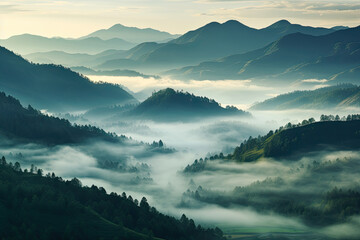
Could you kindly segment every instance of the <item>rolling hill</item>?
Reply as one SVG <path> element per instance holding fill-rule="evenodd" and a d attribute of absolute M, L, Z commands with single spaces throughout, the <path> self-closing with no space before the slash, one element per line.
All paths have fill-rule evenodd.
<path fill-rule="evenodd" d="M 174 78 L 191 79 L 210 79 L 214 80 L 219 79 L 255 79 L 259 82 L 266 83 L 266 79 L 272 79 L 271 83 L 278 79 L 281 84 L 284 80 L 289 81 L 308 79 L 333 79 L 337 82 L 342 81 L 340 73 L 351 71 L 360 65 L 360 27 L 336 31 L 327 35 L 315 36 L 298 33 L 287 35 L 263 48 L 245 53 L 230 56 L 216 60 L 217 61 L 204 62 L 196 66 L 190 66 L 166 72 Z M 353 71 L 354 78 L 350 78 L 352 82 L 357 83 L 357 71 Z"/>
<path fill-rule="evenodd" d="M 349 115 L 344 120 L 337 119 L 333 116 L 322 115 L 323 121 L 317 122 L 312 118 L 305 120 L 301 123 L 297 124 L 288 123 L 287 125 L 267 134 L 256 138 L 250 137 L 234 149 L 233 153 L 226 156 L 222 153 L 200 160 L 202 161 L 195 160 L 193 164 L 187 166 L 184 170 L 185 173 L 193 173 L 202 171 L 206 168 L 208 161 L 219 160 L 229 160 L 237 162 L 254 162 L 264 158 L 273 158 L 278 161 L 285 159 L 289 160 L 297 159 L 307 153 L 325 150 L 358 150 L 360 147 L 360 115 Z"/>
<path fill-rule="evenodd" d="M 265 102 L 258 103 L 251 107 L 251 110 L 283 110 L 300 108 L 303 109 L 322 109 L 333 108 L 356 107 L 360 107 L 360 87 L 355 85 L 347 84 L 348 85 L 343 84 L 337 86 L 321 88 L 316 90 L 308 91 L 297 91 L 285 94 L 280 95 L 276 97 L 263 101 Z"/>
<path fill-rule="evenodd" d="M 160 121 L 178 121 L 189 120 L 220 116 L 238 116 L 249 117 L 250 114 L 234 107 L 228 106 L 225 108 L 221 107 L 219 103 L 214 100 L 203 97 L 196 96 L 187 92 L 182 92 L 169 88 L 167 88 L 154 93 L 147 99 L 132 110 L 125 114 L 136 119 L 150 119 Z"/>
<path fill-rule="evenodd" d="M 28 54 L 38 52 L 59 51 L 63 51 L 69 53 L 82 53 L 93 54 L 101 52 L 109 49 L 126 50 L 131 48 L 135 46 L 136 44 L 117 38 L 106 40 L 101 39 L 97 37 L 92 37 L 81 39 L 50 38 L 34 35 L 26 34 L 11 37 L 7 39 L 0 40 L 0 45 L 20 54 Z"/>
<path fill-rule="evenodd" d="M 52 65 L 32 64 L 5 48 L 0 47 L 0 89 L 15 97 L 20 99 L 27 104 L 31 104 L 39 109 L 47 109 L 50 111 L 76 111 L 89 109 L 91 107 L 116 104 L 122 104 L 132 102 L 137 102 L 130 94 L 118 86 L 110 84 L 95 84 L 88 79 L 66 68 L 56 65 Z"/>
<path fill-rule="evenodd" d="M 193 64 L 197 64 L 203 61 L 210 60 L 235 54 L 242 53 L 263 47 L 279 38 L 292 33 L 300 32 L 317 36 L 334 32 L 336 30 L 332 29 L 307 27 L 295 24 L 292 24 L 285 20 L 279 21 L 263 29 L 256 29 L 246 26 L 239 22 L 234 20 L 230 20 L 222 24 L 215 22 L 210 23 L 196 30 L 190 31 L 178 38 L 163 44 L 145 43 L 135 48 L 128 51 L 129 54 L 119 55 L 119 58 L 126 58 L 140 62 L 138 68 L 143 68 L 152 66 L 153 68 L 164 69 L 171 67 L 183 66 Z M 108 64 L 105 62 L 100 66 L 106 68 Z M 136 54 L 134 57 L 131 53 L 136 49 Z M 122 66 L 119 63 L 116 67 Z"/>

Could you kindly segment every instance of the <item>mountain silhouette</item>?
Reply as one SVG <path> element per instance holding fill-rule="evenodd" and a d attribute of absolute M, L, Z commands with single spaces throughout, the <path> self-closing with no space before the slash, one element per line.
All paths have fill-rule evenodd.
<path fill-rule="evenodd" d="M 213 61 L 204 62 L 196 66 L 191 66 L 169 71 L 165 73 L 177 78 L 196 79 L 253 79 L 278 79 L 280 82 L 284 80 L 292 81 L 310 78 L 341 80 L 341 75 L 336 77 L 335 75 L 355 68 L 360 65 L 360 27 L 336 31 L 327 35 L 315 36 L 299 33 L 289 34 L 263 48 L 242 54 L 233 55 Z M 356 78 L 358 72 L 353 72 Z M 355 77 L 352 80 L 356 82 Z"/>
<path fill-rule="evenodd" d="M 308 27 L 290 23 L 284 20 L 276 22 L 268 27 L 261 29 L 257 29 L 249 27 L 235 20 L 230 20 L 224 23 L 212 22 L 196 30 L 190 31 L 176 39 L 163 44 L 149 43 L 145 43 L 126 52 L 125 55 L 121 54 L 118 58 L 125 58 L 138 61 L 137 69 L 154 68 L 162 70 L 182 66 L 193 64 L 197 64 L 203 61 L 210 60 L 235 54 L 242 53 L 260 48 L 288 34 L 300 32 L 317 36 L 327 34 L 335 31 L 334 29 L 318 28 Z M 106 68 L 119 68 L 116 65 L 111 67 L 106 61 L 101 67 Z M 130 52 L 136 52 L 135 56 Z"/>
<path fill-rule="evenodd" d="M 115 38 L 107 40 L 103 40 L 97 37 L 92 37 L 81 39 L 50 38 L 35 35 L 27 34 L 17 35 L 4 40 L 0 40 L 0 45 L 12 50 L 20 54 L 28 54 L 37 52 L 58 51 L 62 51 L 70 53 L 82 53 L 95 54 L 109 49 L 126 50 L 131 48 L 135 46 L 135 44 L 118 38 Z"/>
<path fill-rule="evenodd" d="M 97 37 L 101 39 L 106 40 L 117 38 L 123 39 L 126 41 L 135 43 L 152 42 L 157 42 L 168 41 L 175 38 L 180 35 L 173 35 L 169 33 L 161 31 L 156 30 L 151 28 L 146 28 L 142 29 L 134 27 L 128 27 L 121 24 L 116 24 L 111 27 L 107 29 L 98 30 L 82 38 Z"/>

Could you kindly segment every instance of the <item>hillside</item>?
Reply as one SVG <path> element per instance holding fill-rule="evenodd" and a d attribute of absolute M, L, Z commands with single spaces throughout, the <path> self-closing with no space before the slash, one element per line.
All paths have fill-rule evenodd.
<path fill-rule="evenodd" d="M 12 50 L 13 51 L 20 54 L 28 54 L 38 52 L 59 51 L 63 51 L 69 53 L 82 53 L 93 54 L 101 52 L 109 49 L 126 50 L 132 48 L 136 44 L 117 38 L 106 40 L 101 39 L 97 37 L 92 37 L 81 39 L 48 38 L 40 36 L 27 34 L 24 34 L 11 37 L 7 39 L 0 40 L 0 45 Z"/>
<path fill-rule="evenodd" d="M 332 108 L 355 107 L 360 107 L 360 87 L 351 84 L 347 85 L 344 84 L 331 87 L 327 87 L 314 90 L 310 91 L 297 91 L 285 94 L 280 95 L 276 97 L 263 101 L 265 102 L 258 103 L 251 107 L 251 110 L 283 110 L 300 108 L 303 109 L 323 109 Z"/>
<path fill-rule="evenodd" d="M 115 104 L 121 104 L 136 101 L 130 94 L 118 86 L 110 84 L 96 84 L 81 75 L 61 66 L 53 65 L 32 64 L 7 49 L 0 47 L 0 89 L 17 98 L 21 99 L 23 103 L 29 104 L 30 103 L 38 109 L 46 109 L 50 111 L 60 111 L 85 110 L 91 107 Z"/>
<path fill-rule="evenodd" d="M 126 41 L 136 43 L 151 42 L 155 42 L 168 41 L 177 37 L 179 35 L 173 35 L 169 33 L 149 28 L 139 29 L 141 28 L 131 27 L 125 26 L 121 24 L 116 24 L 107 29 L 100 29 L 82 38 L 96 37 L 105 40 L 116 38 L 124 39 Z"/>
<path fill-rule="evenodd" d="M 60 144 L 67 144 L 78 143 L 93 140 L 103 140 L 111 142 L 117 142 L 121 139 L 107 133 L 103 130 L 92 126 L 74 126 L 67 120 L 41 114 L 38 110 L 34 109 L 30 105 L 26 108 L 23 107 L 18 100 L 0 91 L 0 132 L 3 138 L 5 136 L 8 138 L 19 141 L 42 143 L 47 145 Z"/>
<path fill-rule="evenodd" d="M 336 31 L 332 29 L 307 27 L 290 23 L 284 20 L 277 22 L 268 27 L 261 29 L 257 29 L 249 27 L 235 20 L 230 20 L 224 23 L 212 22 L 196 30 L 190 31 L 176 39 L 166 43 L 161 44 L 149 43 L 145 43 L 141 45 L 141 49 L 137 46 L 137 54 L 133 57 L 131 54 L 119 55 L 119 58 L 125 58 L 138 61 L 137 69 L 143 69 L 151 66 L 163 70 L 172 67 L 186 66 L 192 64 L 197 64 L 203 61 L 210 60 L 235 54 L 238 54 L 264 47 L 274 41 L 288 34 L 300 32 L 317 36 L 326 34 Z M 110 68 L 104 61 L 103 68 Z M 113 67 L 118 68 L 122 65 L 118 65 Z M 132 49 L 127 52 L 132 52 Z"/>
<path fill-rule="evenodd" d="M 214 160 L 218 159 L 231 160 L 238 162 L 251 162 L 256 161 L 263 157 L 280 159 L 283 158 L 290 158 L 294 157 L 299 153 L 303 154 L 311 151 L 332 149 L 339 150 L 351 150 L 360 148 L 360 115 L 350 115 L 341 119 L 338 117 L 322 115 L 319 123 L 312 118 L 296 125 L 289 123 L 284 127 L 281 127 L 275 131 L 271 131 L 267 134 L 256 138 L 250 137 L 234 149 L 234 153 L 225 156 L 221 153 L 201 161 L 196 160 L 192 165 L 188 165 L 184 171 L 189 173 L 203 171 L 208 160 Z"/>
<path fill-rule="evenodd" d="M 254 79 L 258 82 L 267 83 L 266 79 L 270 78 L 272 83 L 276 80 L 281 84 L 284 80 L 293 81 L 307 79 L 331 79 L 340 73 L 348 71 L 360 65 L 360 27 L 336 31 L 327 35 L 315 36 L 298 33 L 287 35 L 263 48 L 245 53 L 230 56 L 209 62 L 204 62 L 196 66 L 191 66 L 173 70 L 165 73 L 175 78 L 190 79 L 210 79 L 214 80 L 219 79 Z M 350 82 L 357 83 L 357 71 L 354 72 Z M 338 76 L 334 82 L 342 82 L 342 77 Z"/>
<path fill-rule="evenodd" d="M 212 240 L 223 239 L 221 229 L 205 229 L 200 226 L 196 226 L 193 220 L 183 215 L 180 220 L 160 213 L 148 204 L 146 198 L 142 198 L 140 204 L 124 193 L 121 196 L 115 193 L 107 194 L 105 188 L 93 186 L 84 188 L 77 178 L 65 181 L 53 173 L 43 177 L 41 168 L 35 172 L 31 169 L 22 171 L 19 163 L 9 164 L 3 156 L 0 166 L 0 207 L 1 211 L 0 222 L 0 238 L 5 239 L 107 239 L 139 240 L 146 239 L 167 239 Z"/>
<path fill-rule="evenodd" d="M 132 117 L 166 121 L 171 121 L 186 120 L 198 118 L 222 116 L 250 116 L 250 114 L 234 107 L 227 106 L 226 108 L 221 107 L 219 103 L 214 100 L 203 97 L 196 96 L 187 92 L 186 93 L 167 88 L 154 93 L 150 97 L 130 111 L 129 111 L 128 115 Z"/>

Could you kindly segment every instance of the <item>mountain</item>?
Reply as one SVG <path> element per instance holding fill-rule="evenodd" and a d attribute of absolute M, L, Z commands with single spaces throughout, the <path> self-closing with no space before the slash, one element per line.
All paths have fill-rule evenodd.
<path fill-rule="evenodd" d="M 31 103 L 37 108 L 42 109 L 47 109 L 51 111 L 74 111 L 85 110 L 91 107 L 116 104 L 120 104 L 132 102 L 137 102 L 130 94 L 118 86 L 111 84 L 97 84 L 82 76 L 75 72 L 61 66 L 53 65 L 32 64 L 7 49 L 0 47 L 0 89 L 10 94 L 28 104 Z"/>
<path fill-rule="evenodd" d="M 249 117 L 250 114 L 231 106 L 227 106 L 226 108 L 221 107 L 215 100 L 197 96 L 186 92 L 187 93 L 173 90 L 175 89 L 167 88 L 154 93 L 150 97 L 130 111 L 126 114 L 129 116 L 142 119 L 149 119 L 163 121 L 179 121 L 197 118 L 201 118 L 221 116 L 236 116 Z"/>
<path fill-rule="evenodd" d="M 116 24 L 111 27 L 107 29 L 102 29 L 89 34 L 82 38 L 96 37 L 105 40 L 116 38 L 124 39 L 126 41 L 135 43 L 152 42 L 158 42 L 169 41 L 179 36 L 180 35 L 173 35 L 169 33 L 161 31 L 156 30 L 151 28 L 146 28 L 142 29 L 134 27 L 128 27 L 120 24 Z"/>
<path fill-rule="evenodd" d="M 233 55 L 213 61 L 208 62 L 204 62 L 196 66 L 191 66 L 169 71 L 165 73 L 176 78 L 195 79 L 254 79 L 266 81 L 267 78 L 280 81 L 286 80 L 287 82 L 296 80 L 311 79 L 330 79 L 340 73 L 348 71 L 360 65 L 360 27 L 336 31 L 327 35 L 317 36 L 313 36 L 300 33 L 289 34 L 263 48 L 242 54 Z M 357 78 L 350 79 L 356 84 Z M 337 76 L 337 81 L 341 81 L 341 76 Z M 356 78 L 358 70 L 354 74 Z"/>
<path fill-rule="evenodd" d="M 150 66 L 154 68 L 165 69 L 171 67 L 185 66 L 191 64 L 197 64 L 203 61 L 210 60 L 235 54 L 242 53 L 260 48 L 288 34 L 300 32 L 317 36 L 326 34 L 336 31 L 332 29 L 307 27 L 295 24 L 292 24 L 285 20 L 277 22 L 268 27 L 261 29 L 257 29 L 251 28 L 235 20 L 231 20 L 222 24 L 215 22 L 210 23 L 196 30 L 190 31 L 178 38 L 166 43 L 161 44 L 149 43 L 145 43 L 136 47 L 137 51 L 136 56 L 129 54 L 126 58 L 138 61 L 141 67 Z M 127 51 L 130 52 L 134 51 L 134 49 Z M 119 56 L 119 58 L 124 58 L 124 56 Z"/>
<path fill-rule="evenodd" d="M 40 36 L 27 34 L 13 36 L 7 39 L 0 40 L 0 45 L 12 50 L 20 54 L 28 54 L 38 52 L 58 51 L 62 51 L 70 53 L 82 53 L 93 54 L 101 52 L 109 49 L 126 50 L 131 48 L 135 46 L 136 44 L 117 38 L 106 40 L 101 39 L 97 37 L 92 37 L 81 39 L 48 38 Z"/>
<path fill-rule="evenodd" d="M 179 240 L 183 239 L 196 240 L 218 240 L 223 239 L 222 232 L 219 228 L 211 229 L 205 229 L 200 226 L 196 226 L 193 220 L 188 218 L 184 215 L 179 219 L 159 213 L 155 208 L 150 206 L 145 197 L 141 199 L 140 204 L 124 192 L 121 196 L 113 192 L 108 194 L 104 188 L 92 185 L 83 187 L 80 181 L 76 178 L 69 180 L 64 180 L 53 173 L 42 177 L 42 170 L 33 168 L 22 171 L 19 163 L 7 163 L 6 159 L 2 156 L 0 167 L 0 207 L 1 211 L 0 222 L 0 239 L 7 239 L 84 239 L 106 239 L 141 240 L 152 239 L 156 240 L 167 239 Z"/>
<path fill-rule="evenodd" d="M 285 94 L 280 95 L 276 97 L 263 101 L 265 102 L 258 103 L 251 107 L 251 110 L 280 110 L 295 109 L 299 108 L 304 109 L 320 109 L 352 107 L 360 107 L 360 87 L 355 85 L 347 84 L 348 85 L 343 84 L 335 86 L 322 88 L 316 90 L 308 91 L 297 91 Z"/>

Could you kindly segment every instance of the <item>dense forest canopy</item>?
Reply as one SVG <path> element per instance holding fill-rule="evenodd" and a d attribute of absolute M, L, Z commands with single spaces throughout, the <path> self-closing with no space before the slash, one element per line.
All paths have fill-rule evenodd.
<path fill-rule="evenodd" d="M 64 180 L 53 173 L 43 176 L 42 170 L 34 168 L 22 170 L 19 163 L 8 163 L 3 156 L 0 160 L 0 207 L 1 211 L 0 222 L 0 235 L 2 239 L 110 239 L 139 240 L 143 239 L 204 240 L 214 240 L 223 239 L 221 229 L 207 229 L 195 224 L 193 220 L 188 218 L 184 215 L 179 219 L 159 213 L 155 208 L 150 206 L 145 197 L 139 201 L 123 193 L 119 196 L 116 192 L 108 194 L 104 188 L 92 185 L 83 187 L 79 179 Z"/>

